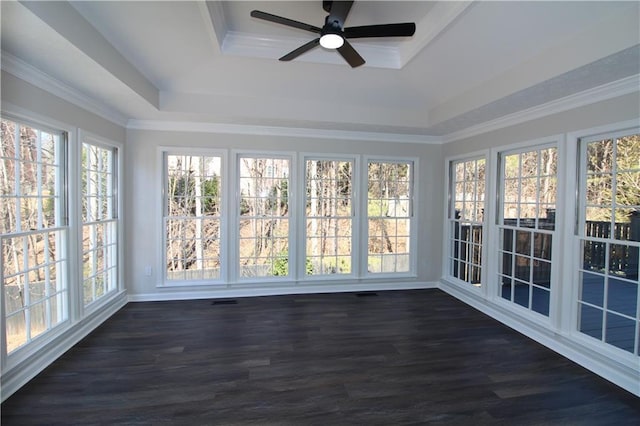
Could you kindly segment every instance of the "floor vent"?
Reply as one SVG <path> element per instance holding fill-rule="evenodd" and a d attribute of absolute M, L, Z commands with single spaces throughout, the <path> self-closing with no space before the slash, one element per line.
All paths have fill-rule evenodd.
<path fill-rule="evenodd" d="M 357 294 L 356 292 L 356 297 L 367 297 L 378 296 L 378 293 L 376 292 L 358 292 Z"/>
<path fill-rule="evenodd" d="M 234 299 L 224 299 L 222 300 L 214 300 L 212 303 L 212 305 L 230 305 L 239 303 Z"/>

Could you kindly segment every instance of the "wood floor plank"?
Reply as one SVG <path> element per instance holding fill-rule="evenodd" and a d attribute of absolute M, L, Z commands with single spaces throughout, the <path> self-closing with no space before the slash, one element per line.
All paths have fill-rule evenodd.
<path fill-rule="evenodd" d="M 129 304 L 2 404 L 2 425 L 101 424 L 153 424 L 290 425 L 365 424 L 369 425 L 428 424 L 466 425 L 501 424 L 536 425 L 540 424 L 637 425 L 640 414 L 639 399 L 438 290 L 376 292 L 376 296 L 349 293 L 240 298 L 234 303 L 215 303 L 211 300 L 179 301 Z"/>

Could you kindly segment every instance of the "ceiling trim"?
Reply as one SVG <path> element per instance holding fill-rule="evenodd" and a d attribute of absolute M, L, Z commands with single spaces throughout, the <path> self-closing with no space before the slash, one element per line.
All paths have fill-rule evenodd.
<path fill-rule="evenodd" d="M 120 126 L 125 127 L 128 121 L 128 117 L 89 96 L 41 71 L 35 67 L 7 52 L 1 50 L 0 55 L 2 59 L 0 66 L 2 70 L 10 74 L 75 105 L 99 116 Z"/>
<path fill-rule="evenodd" d="M 390 69 L 401 69 L 440 34 L 462 13 L 472 4 L 473 1 L 455 1 L 437 2 L 429 12 L 420 20 L 416 24 L 416 34 L 410 39 L 403 42 L 397 47 L 393 47 L 371 44 L 359 44 L 355 42 L 358 51 L 366 60 L 365 66 Z M 307 38 L 291 37 L 267 37 L 254 34 L 229 30 L 224 14 L 224 9 L 221 2 L 216 0 L 206 1 L 206 8 L 201 8 L 206 16 L 214 34 L 221 52 L 225 54 L 252 57 L 275 59 L 311 40 L 312 36 Z M 315 49 L 295 59 L 299 61 L 317 63 L 338 64 L 342 65 L 344 61 L 339 55 L 328 52 L 324 49 Z"/>
<path fill-rule="evenodd" d="M 424 135 L 355 131 L 306 128 L 294 128 L 270 126 L 201 122 L 176 121 L 144 120 L 130 119 L 126 129 L 162 131 L 175 131 L 251 135 L 313 138 L 343 140 L 352 140 L 376 142 L 411 143 L 418 144 L 442 144 L 442 138 Z"/>
<path fill-rule="evenodd" d="M 447 134 L 441 138 L 444 143 L 451 142 L 485 133 L 562 112 L 636 92 L 640 92 L 640 74 L 631 76 L 549 102 L 504 116 L 499 118 L 458 131 Z"/>
<path fill-rule="evenodd" d="M 221 50 L 224 54 L 272 59 L 278 58 L 312 40 L 313 35 L 307 38 L 291 37 L 272 37 L 258 36 L 254 34 L 232 31 L 228 31 L 223 41 Z M 401 69 L 403 65 L 400 56 L 399 49 L 380 45 L 366 45 L 354 43 L 354 47 L 366 60 L 365 66 L 392 69 Z M 320 47 L 298 57 L 296 61 L 331 64 L 344 64 L 344 59 L 335 52 Z"/>

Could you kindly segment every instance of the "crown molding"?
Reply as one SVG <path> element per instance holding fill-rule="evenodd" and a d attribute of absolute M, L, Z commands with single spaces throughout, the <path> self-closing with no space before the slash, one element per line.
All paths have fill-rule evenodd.
<path fill-rule="evenodd" d="M 515 125 L 558 113 L 640 91 L 640 73 L 616 81 L 599 86 L 540 105 L 520 111 L 480 124 L 458 131 L 447 134 L 442 137 L 443 143 L 447 143 Z"/>
<path fill-rule="evenodd" d="M 417 32 L 410 40 L 406 40 L 394 47 L 371 44 L 358 44 L 357 50 L 367 60 L 364 66 L 391 69 L 401 69 L 440 34 L 460 15 L 471 5 L 473 1 L 460 1 L 437 2 L 433 7 L 423 18 L 416 23 Z M 204 1 L 200 0 L 200 8 L 212 35 L 221 52 L 225 54 L 252 57 L 267 58 L 271 59 L 280 57 L 286 53 L 308 42 L 310 38 L 262 36 L 250 33 L 231 31 L 227 24 L 223 6 L 220 1 L 208 0 Z M 337 64 L 342 65 L 345 61 L 338 55 L 321 48 L 310 51 L 296 59 L 299 61 L 316 63 Z"/>
<path fill-rule="evenodd" d="M 15 56 L 2 50 L 0 68 L 4 71 L 10 74 L 75 105 L 99 116 L 120 126 L 125 127 L 127 123 L 128 118 L 119 112 L 88 96 L 76 89 L 54 78 Z"/>
<path fill-rule="evenodd" d="M 267 58 L 278 58 L 289 52 L 310 41 L 311 38 L 259 36 L 253 34 L 233 31 L 227 31 L 222 44 L 221 49 L 224 54 L 252 57 Z M 377 45 L 362 44 L 357 46 L 357 50 L 366 60 L 365 66 L 392 69 L 400 69 L 403 65 L 398 48 Z M 296 59 L 298 61 L 317 63 L 336 64 L 342 65 L 345 61 L 339 54 L 320 47 L 308 52 Z"/>
<path fill-rule="evenodd" d="M 377 142 L 411 143 L 418 144 L 442 144 L 442 138 L 424 135 L 391 133 L 351 131 L 341 130 L 305 128 L 295 128 L 267 126 L 201 122 L 174 121 L 140 120 L 131 119 L 127 125 L 127 129 L 142 130 L 195 132 L 271 136 L 312 138 Z"/>

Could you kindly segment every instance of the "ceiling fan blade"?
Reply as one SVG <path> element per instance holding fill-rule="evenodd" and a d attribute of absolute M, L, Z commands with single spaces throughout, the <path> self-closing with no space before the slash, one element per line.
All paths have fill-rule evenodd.
<path fill-rule="evenodd" d="M 316 33 L 321 33 L 321 28 L 308 24 L 286 18 L 264 12 L 256 10 L 252 10 L 250 14 L 252 17 L 276 23 L 300 29 Z"/>
<path fill-rule="evenodd" d="M 394 24 L 389 24 L 375 25 L 352 27 L 344 28 L 344 38 L 358 38 L 381 37 L 395 37 L 410 36 L 414 35 L 416 28 L 415 23 L 398 23 Z"/>
<path fill-rule="evenodd" d="M 285 55 L 278 60 L 282 61 L 290 61 L 319 45 L 319 38 L 317 38 L 303 45 L 289 53 Z"/>
<path fill-rule="evenodd" d="M 336 49 L 351 67 L 354 68 L 363 65 L 365 61 L 352 46 L 347 40 L 344 40 L 344 44 L 340 47 Z"/>
<path fill-rule="evenodd" d="M 327 19 L 327 22 L 332 22 L 337 21 L 342 28 L 345 21 L 354 2 L 352 1 L 333 1 L 331 5 L 330 13 Z"/>

